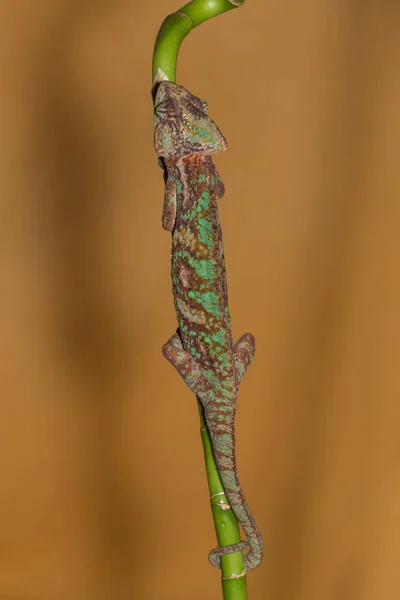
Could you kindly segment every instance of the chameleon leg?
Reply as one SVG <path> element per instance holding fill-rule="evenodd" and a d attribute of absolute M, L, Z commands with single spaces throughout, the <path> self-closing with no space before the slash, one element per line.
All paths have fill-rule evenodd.
<path fill-rule="evenodd" d="M 202 368 L 197 364 L 190 353 L 184 350 L 182 344 L 179 333 L 175 333 L 162 348 L 163 355 L 177 370 L 184 380 L 187 385 L 199 398 L 204 399 L 207 397 L 208 389 L 209 385 L 204 376 Z"/>
<path fill-rule="evenodd" d="M 214 189 L 214 193 L 215 193 L 217 199 L 221 199 L 224 195 L 225 191 L 225 187 L 221 178 L 218 172 L 216 172 L 216 184 Z"/>
<path fill-rule="evenodd" d="M 249 333 L 242 336 L 234 346 L 233 350 L 235 363 L 238 376 L 238 383 L 240 383 L 244 376 L 254 356 L 255 352 L 255 339 L 253 335 Z"/>
<path fill-rule="evenodd" d="M 177 201 L 176 180 L 168 174 L 166 176 L 164 196 L 164 203 L 162 221 L 163 228 L 168 231 L 173 231 L 175 223 L 177 206 Z"/>

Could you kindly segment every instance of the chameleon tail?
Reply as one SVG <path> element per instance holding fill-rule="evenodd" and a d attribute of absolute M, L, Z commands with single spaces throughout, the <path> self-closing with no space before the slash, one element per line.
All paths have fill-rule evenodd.
<path fill-rule="evenodd" d="M 264 551 L 262 537 L 247 503 L 239 482 L 235 456 L 235 446 L 234 417 L 229 425 L 228 437 L 219 435 L 220 431 L 213 435 L 213 424 L 212 411 L 211 406 L 206 419 L 209 424 L 210 435 L 212 440 L 217 465 L 228 501 L 246 536 L 247 541 L 227 546 L 216 548 L 209 553 L 209 560 L 212 565 L 220 568 L 220 556 L 249 548 L 248 554 L 244 556 L 245 570 L 248 571 L 257 567 L 262 561 Z M 252 334 L 248 333 L 240 338 L 233 348 L 233 353 L 236 369 L 237 381 L 238 385 L 243 378 L 254 356 L 255 350 L 255 340 Z"/>
<path fill-rule="evenodd" d="M 226 435 L 221 436 L 221 424 L 216 421 L 212 414 L 213 410 L 209 406 L 210 410 L 206 410 L 206 418 L 214 450 L 215 459 L 224 489 L 230 505 L 248 541 L 216 548 L 209 553 L 209 561 L 214 566 L 220 568 L 220 559 L 223 555 L 249 548 L 248 554 L 244 556 L 244 563 L 246 572 L 257 567 L 262 562 L 264 550 L 262 538 L 258 527 L 247 503 L 238 478 L 235 456 L 235 443 L 234 420 L 229 424 L 229 430 Z M 213 432 L 214 428 L 218 431 Z"/>

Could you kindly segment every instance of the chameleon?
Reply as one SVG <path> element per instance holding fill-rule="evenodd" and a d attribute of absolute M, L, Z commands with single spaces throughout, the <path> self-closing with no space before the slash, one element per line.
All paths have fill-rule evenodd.
<path fill-rule="evenodd" d="M 165 187 L 162 223 L 164 229 L 172 233 L 171 271 L 174 301 L 179 328 L 163 347 L 163 354 L 177 370 L 187 385 L 197 396 L 202 404 L 217 466 L 228 501 L 248 540 L 216 548 L 209 553 L 209 563 L 221 569 L 221 557 L 226 554 L 248 550 L 244 557 L 245 572 L 257 567 L 263 559 L 263 544 L 261 535 L 241 488 L 236 464 L 235 441 L 235 418 L 238 387 L 255 354 L 255 338 L 248 332 L 233 345 L 229 309 L 223 243 L 217 203 L 224 194 L 224 186 L 212 160 L 212 154 L 226 150 L 227 142 L 217 125 L 207 114 L 207 104 L 182 86 L 166 80 L 159 83 L 155 96 L 154 113 L 154 146 L 164 173 Z"/>

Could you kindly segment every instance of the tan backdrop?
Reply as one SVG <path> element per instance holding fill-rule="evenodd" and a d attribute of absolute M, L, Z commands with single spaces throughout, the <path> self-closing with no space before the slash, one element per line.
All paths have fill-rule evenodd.
<path fill-rule="evenodd" d="M 163 182 L 152 145 L 151 54 L 158 27 L 167 13 L 179 8 L 179 1 L 4 0 L 0 5 L 1 235 L 0 600 L 208 600 L 220 598 L 219 573 L 208 565 L 207 552 L 216 543 L 209 509 L 195 400 L 159 350 L 176 327 L 169 275 L 170 236 L 161 229 Z M 183 44 L 177 80 L 209 102 L 209 111 L 228 139 L 230 149 L 216 160 L 228 192 L 220 204 L 227 259 L 230 304 L 235 339 L 248 329 L 257 336 L 257 357 L 241 388 L 238 417 L 238 458 L 243 486 L 264 535 L 267 560 L 249 578 L 249 600 L 393 600 L 400 595 L 400 529 L 399 280 L 400 4 L 392 0 L 247 1 L 245 6 L 196 29 Z"/>

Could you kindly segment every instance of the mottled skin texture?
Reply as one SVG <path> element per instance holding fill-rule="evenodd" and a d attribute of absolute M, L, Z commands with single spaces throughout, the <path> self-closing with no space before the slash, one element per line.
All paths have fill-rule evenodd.
<path fill-rule="evenodd" d="M 165 170 L 165 193 L 163 223 L 165 229 L 172 232 L 172 274 L 174 301 L 179 325 L 178 331 L 163 347 L 164 356 L 174 365 L 189 387 L 202 402 L 218 468 L 227 498 L 248 540 L 234 545 L 217 548 L 209 553 L 209 559 L 212 565 L 220 567 L 220 556 L 250 547 L 244 558 L 246 572 L 257 567 L 263 558 L 263 544 L 259 530 L 247 504 L 239 483 L 235 453 L 235 417 L 238 386 L 254 356 L 255 342 L 252 334 L 246 334 L 234 345 L 232 339 L 228 302 L 222 234 L 218 216 L 217 200 L 224 195 L 224 187 L 210 155 L 226 149 L 226 141 L 216 124 L 206 115 L 207 105 L 184 88 L 171 82 L 162 82 L 158 88 L 155 101 L 155 147 Z"/>

